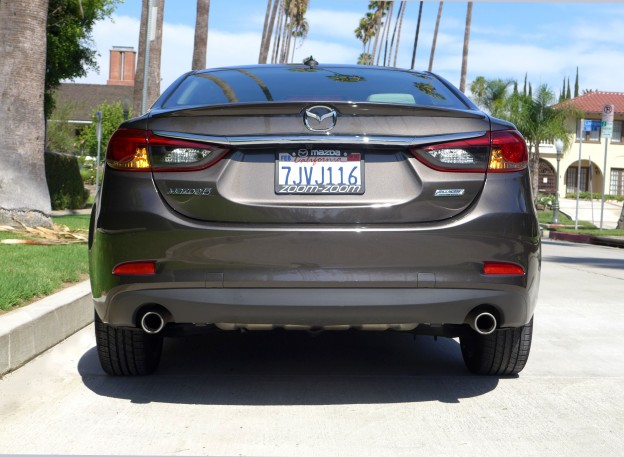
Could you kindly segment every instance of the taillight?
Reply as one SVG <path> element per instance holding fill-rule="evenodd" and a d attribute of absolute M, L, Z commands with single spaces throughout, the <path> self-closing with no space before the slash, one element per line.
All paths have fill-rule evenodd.
<path fill-rule="evenodd" d="M 486 275 L 509 275 L 522 276 L 526 274 L 524 268 L 516 264 L 504 262 L 500 262 L 486 261 L 484 264 L 483 273 Z"/>
<path fill-rule="evenodd" d="M 138 129 L 124 128 L 119 128 L 111 137 L 107 146 L 106 161 L 109 167 L 120 170 L 135 171 L 150 171 L 150 164 L 148 156 L 147 145 L 146 131 Z"/>
<path fill-rule="evenodd" d="M 214 164 L 224 156 L 229 150 L 216 146 L 198 142 L 162 137 L 149 132 L 150 158 L 154 171 L 192 171 L 206 168 Z"/>
<path fill-rule="evenodd" d="M 487 168 L 490 149 L 490 135 L 487 134 L 477 138 L 430 145 L 411 148 L 411 151 L 414 156 L 429 167 L 439 171 L 468 172 L 485 172 Z"/>
<path fill-rule="evenodd" d="M 492 140 L 492 150 L 489 163 L 488 171 L 493 172 L 510 172 L 528 168 L 528 151 L 523 137 L 518 131 L 512 130 L 506 130 L 504 131 L 495 131 L 491 132 Z"/>
<path fill-rule="evenodd" d="M 506 172 L 515 171 L 527 168 L 528 164 L 528 153 L 525 141 L 519 132 L 513 130 L 495 131 L 477 138 L 410 148 L 410 152 L 419 160 L 431 168 L 439 171 L 458 172 Z"/>
<path fill-rule="evenodd" d="M 128 128 L 120 128 L 112 136 L 108 143 L 106 159 L 108 166 L 117 170 L 136 171 L 190 171 L 203 169 L 212 165 L 225 155 L 226 149 L 202 143 L 157 136 L 150 131 Z"/>

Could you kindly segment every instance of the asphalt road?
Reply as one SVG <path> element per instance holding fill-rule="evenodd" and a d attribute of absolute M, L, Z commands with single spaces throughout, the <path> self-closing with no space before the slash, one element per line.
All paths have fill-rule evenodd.
<path fill-rule="evenodd" d="M 101 454 L 305 456 L 404 456 L 425 455 L 622 456 L 624 449 L 624 250 L 545 241 L 542 281 L 532 352 L 528 365 L 518 378 L 476 377 L 465 371 L 457 341 L 392 333 L 326 333 L 315 336 L 297 333 L 222 334 L 167 341 L 160 371 L 152 377 L 125 379 L 107 377 L 100 369 L 94 347 L 93 329 L 91 325 L 25 366 L 0 380 L 0 453 L 31 454 Z"/>

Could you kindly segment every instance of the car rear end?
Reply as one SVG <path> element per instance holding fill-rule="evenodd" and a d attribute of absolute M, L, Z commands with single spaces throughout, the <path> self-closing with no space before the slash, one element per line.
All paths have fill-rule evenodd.
<path fill-rule="evenodd" d="M 109 142 L 102 189 L 94 209 L 90 248 L 91 280 L 99 327 L 108 332 L 143 332 L 158 346 L 161 336 L 190 329 L 338 329 L 401 330 L 427 334 L 464 337 L 467 352 L 482 351 L 483 339 L 530 326 L 539 282 L 540 255 L 539 232 L 530 192 L 526 144 L 513 126 L 480 113 L 452 86 L 431 74 L 362 67 L 265 66 L 207 71 L 185 75 L 164 93 L 148 115 L 124 123 Z M 103 367 L 112 374 L 142 373 L 110 363 L 110 344 L 106 339 Z M 518 367 L 508 361 L 495 372 L 518 372 Z M 477 367 L 474 372 L 493 372 Z"/>

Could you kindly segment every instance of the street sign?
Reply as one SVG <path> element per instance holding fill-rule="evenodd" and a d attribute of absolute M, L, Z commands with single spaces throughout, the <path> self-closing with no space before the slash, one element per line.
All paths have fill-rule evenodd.
<path fill-rule="evenodd" d="M 590 131 L 599 131 L 602 125 L 601 121 L 597 120 L 584 120 L 583 123 L 583 129 L 585 132 Z"/>
<path fill-rule="evenodd" d="M 602 128 L 601 135 L 602 138 L 612 138 L 613 127 L 614 113 L 615 109 L 613 104 L 608 104 L 603 106 L 601 128 Z"/>

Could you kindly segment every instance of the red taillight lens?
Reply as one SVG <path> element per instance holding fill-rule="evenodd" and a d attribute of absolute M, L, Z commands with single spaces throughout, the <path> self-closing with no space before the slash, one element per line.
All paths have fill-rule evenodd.
<path fill-rule="evenodd" d="M 147 144 L 146 131 L 140 129 L 120 128 L 111 136 L 107 147 L 106 160 L 109 167 L 120 170 L 135 171 L 150 171 L 150 164 L 147 149 Z"/>
<path fill-rule="evenodd" d="M 528 168 L 528 152 L 525 141 L 520 133 L 514 130 L 505 130 L 503 131 L 495 131 L 477 138 L 411 148 L 410 152 L 419 160 L 431 168 L 439 171 L 456 172 L 509 172 Z"/>
<path fill-rule="evenodd" d="M 512 130 L 506 130 L 504 131 L 494 131 L 491 133 L 492 141 L 492 150 L 489 163 L 488 171 L 493 172 L 510 172 L 528 168 L 528 151 L 523 137 L 518 131 Z"/>
<path fill-rule="evenodd" d="M 106 159 L 108 166 L 117 170 L 136 171 L 190 171 L 203 169 L 212 165 L 225 155 L 227 149 L 203 143 L 156 136 L 150 131 L 128 128 L 120 128 L 112 136 L 108 143 Z"/>
<path fill-rule="evenodd" d="M 512 263 L 485 261 L 483 271 L 485 275 L 518 275 L 522 276 L 525 275 L 525 270 L 520 266 Z"/>
<path fill-rule="evenodd" d="M 155 275 L 155 261 L 137 261 L 135 262 L 129 262 L 120 264 L 116 266 L 113 270 L 114 275 Z"/>

